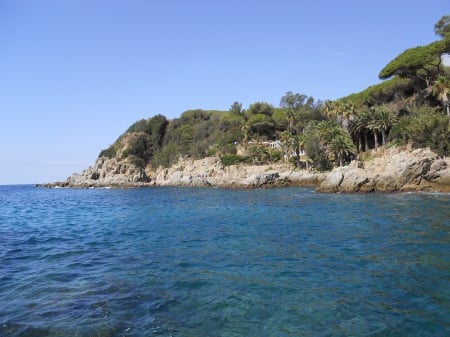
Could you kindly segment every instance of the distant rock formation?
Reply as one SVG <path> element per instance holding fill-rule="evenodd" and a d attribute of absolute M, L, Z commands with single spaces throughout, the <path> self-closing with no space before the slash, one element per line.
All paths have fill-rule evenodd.
<path fill-rule="evenodd" d="M 160 168 L 155 171 L 150 168 L 142 171 L 127 160 L 120 161 L 103 157 L 97 159 L 94 166 L 87 169 L 80 173 L 73 174 L 64 182 L 43 185 L 50 187 L 127 187 L 150 186 L 202 186 L 235 188 L 254 188 L 276 186 L 315 186 L 318 192 L 338 192 L 343 193 L 366 192 L 425 191 L 435 191 L 450 192 L 450 160 L 441 158 L 428 149 L 407 150 L 396 147 L 378 149 L 370 154 L 374 157 L 364 162 L 354 161 L 348 166 L 336 168 L 329 172 L 325 173 L 302 171 L 293 171 L 292 166 L 287 164 L 253 165 L 242 164 L 227 166 L 222 165 L 219 158 L 213 157 L 195 160 L 189 158 L 181 159 L 174 165 L 169 168 Z"/>

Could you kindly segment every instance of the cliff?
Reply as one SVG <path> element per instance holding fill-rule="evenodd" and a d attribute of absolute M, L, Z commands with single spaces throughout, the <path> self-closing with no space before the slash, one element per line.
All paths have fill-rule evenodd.
<path fill-rule="evenodd" d="M 73 174 L 64 182 L 49 184 L 45 186 L 76 187 L 128 187 L 151 186 L 195 186 L 253 188 L 273 186 L 315 186 L 318 192 L 339 192 L 343 193 L 362 192 L 428 191 L 450 192 L 450 159 L 443 159 L 428 149 L 407 150 L 396 147 L 378 149 L 370 153 L 371 158 L 364 161 L 354 161 L 348 166 L 340 167 L 325 173 L 302 171 L 293 171 L 291 165 L 283 164 L 259 165 L 239 165 L 223 166 L 218 157 L 210 157 L 198 160 L 188 159 L 180 159 L 178 163 L 168 168 L 160 168 L 155 171 L 147 168 L 143 180 L 143 172 L 127 160 L 120 161 L 103 157 L 98 158 L 93 166 L 80 173 Z"/>

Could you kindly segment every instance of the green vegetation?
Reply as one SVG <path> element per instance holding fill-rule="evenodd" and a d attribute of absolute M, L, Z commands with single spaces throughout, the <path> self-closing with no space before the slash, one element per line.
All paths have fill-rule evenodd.
<path fill-rule="evenodd" d="M 227 166 L 234 165 L 242 163 L 250 163 L 252 162 L 250 157 L 240 156 L 242 155 L 230 154 L 225 154 L 220 157 L 220 162 L 221 160 L 222 165 Z"/>
<path fill-rule="evenodd" d="M 140 169 L 142 180 L 146 179 L 145 169 L 149 164 L 154 168 L 161 166 L 169 167 L 181 157 L 200 158 L 213 155 L 219 157 L 224 166 L 242 163 L 292 162 L 296 167 L 312 167 L 322 170 L 344 165 L 354 158 L 367 158 L 367 151 L 390 143 L 420 147 L 428 146 L 441 155 L 450 155 L 450 68 L 443 65 L 442 56 L 450 53 L 450 16 L 444 16 L 435 24 L 435 31 L 439 39 L 427 45 L 407 49 L 387 64 L 380 72 L 379 76 L 383 81 L 362 91 L 334 101 L 321 101 L 300 93 L 287 92 L 280 100 L 279 108 L 265 102 L 256 102 L 244 109 L 238 101 L 233 102 L 228 111 L 221 111 L 197 109 L 183 112 L 179 118 L 168 120 L 162 114 L 136 122 L 108 148 L 102 151 L 99 156 L 128 160 Z"/>

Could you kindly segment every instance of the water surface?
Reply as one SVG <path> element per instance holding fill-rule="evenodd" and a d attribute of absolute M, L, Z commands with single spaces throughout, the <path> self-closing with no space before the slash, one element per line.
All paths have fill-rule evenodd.
<path fill-rule="evenodd" d="M 308 189 L 296 188 L 241 190 L 186 188 L 109 189 L 41 189 L 28 186 L 0 186 L 0 336 L 329 336 L 450 336 L 450 194 L 380 194 L 358 195 L 318 194 Z"/>

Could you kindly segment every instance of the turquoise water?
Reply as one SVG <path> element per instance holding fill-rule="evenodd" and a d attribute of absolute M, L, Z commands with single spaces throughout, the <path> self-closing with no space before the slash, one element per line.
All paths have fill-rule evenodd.
<path fill-rule="evenodd" d="M 293 188 L 246 190 L 183 188 L 115 189 L 41 189 L 28 186 L 0 186 L 0 336 L 255 336 L 450 336 L 450 194 L 386 194 L 352 195 L 318 194 L 309 189 Z"/>

